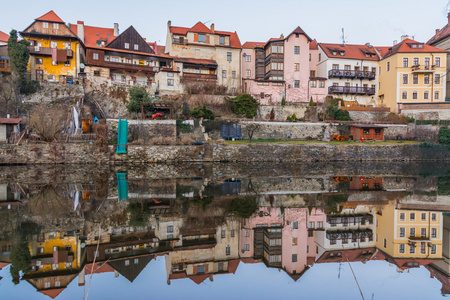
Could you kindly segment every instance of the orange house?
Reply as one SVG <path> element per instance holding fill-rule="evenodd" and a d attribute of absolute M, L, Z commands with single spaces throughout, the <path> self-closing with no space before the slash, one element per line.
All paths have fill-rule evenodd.
<path fill-rule="evenodd" d="M 377 125 L 369 124 L 351 124 L 350 127 L 350 133 L 353 137 L 353 140 L 372 140 L 383 141 L 384 139 L 384 128 L 386 128 L 387 127 Z"/>

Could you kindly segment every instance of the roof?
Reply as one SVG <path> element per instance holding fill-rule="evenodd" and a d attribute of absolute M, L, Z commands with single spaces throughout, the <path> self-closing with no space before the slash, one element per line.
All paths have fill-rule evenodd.
<path fill-rule="evenodd" d="M 310 42 L 313 41 L 300 27 L 301 26 L 297 26 L 287 37 L 288 38 L 293 34 L 300 34 L 305 36 Z"/>
<path fill-rule="evenodd" d="M 164 54 L 165 52 L 165 46 L 163 46 L 157 45 L 155 52 L 158 54 Z"/>
<path fill-rule="evenodd" d="M 432 36 L 427 42 L 427 44 L 432 45 L 450 36 L 450 22 L 448 22 L 444 27 L 439 30 L 439 29 L 436 30 L 435 35 Z"/>
<path fill-rule="evenodd" d="M 0 124 L 16 124 L 20 123 L 22 119 L 20 118 L 0 118 Z"/>
<path fill-rule="evenodd" d="M 390 48 L 383 58 L 384 59 L 398 53 L 447 53 L 447 51 L 434 47 L 430 45 L 409 39 L 406 39 Z M 419 45 L 417 44 L 422 45 L 424 46 L 420 48 L 413 48 L 413 45 Z"/>
<path fill-rule="evenodd" d="M 338 44 L 320 43 L 319 45 L 328 57 L 336 58 L 353 59 L 363 60 L 378 61 L 379 57 L 373 46 L 368 44 L 364 45 L 348 44 Z M 344 55 L 339 54 L 343 51 Z M 335 56 L 333 53 L 334 51 L 336 54 Z"/>
<path fill-rule="evenodd" d="M 264 42 L 245 42 L 242 46 L 242 48 L 254 49 L 255 48 L 264 48 L 264 47 L 266 43 Z"/>
<path fill-rule="evenodd" d="M 215 60 L 205 59 L 186 58 L 180 57 L 175 57 L 173 58 L 175 62 L 189 63 L 196 64 L 210 65 L 217 66 L 217 62 Z"/>
<path fill-rule="evenodd" d="M 41 21 L 47 21 L 51 22 L 64 23 L 64 21 L 52 10 L 48 12 L 40 17 L 34 20 Z"/>
<path fill-rule="evenodd" d="M 55 288 L 53 289 L 39 290 L 39 292 L 45 295 L 51 297 L 49 298 L 55 299 L 63 290 L 64 292 L 64 288 Z"/>
<path fill-rule="evenodd" d="M 376 49 L 382 59 L 385 56 L 391 47 L 385 46 L 374 46 L 375 50 Z"/>
<path fill-rule="evenodd" d="M 217 31 L 215 31 L 215 33 L 223 35 L 229 35 L 230 37 L 230 47 L 235 48 L 242 48 L 242 47 L 241 43 L 237 34 L 237 32 L 218 31 Z"/>
<path fill-rule="evenodd" d="M 0 262 L 0 269 L 1 269 L 9 265 L 9 263 L 4 262 Z"/>
<path fill-rule="evenodd" d="M 199 21 L 192 27 L 188 30 L 188 31 L 200 33 L 208 33 L 212 34 L 213 32 L 205 25 L 201 22 Z"/>
<path fill-rule="evenodd" d="M 116 270 L 123 276 L 131 282 L 133 282 L 147 265 L 154 257 L 154 255 L 144 255 L 137 257 L 127 257 L 108 262 L 109 265 Z M 133 259 L 138 259 L 137 264 Z M 128 264 L 125 262 L 128 261 Z"/>
<path fill-rule="evenodd" d="M 311 43 L 310 41 L 309 48 L 311 50 L 318 50 L 318 44 L 316 40 L 314 39 Z"/>
<path fill-rule="evenodd" d="M 8 41 L 10 36 L 7 34 L 1 31 L 0 32 L 0 41 L 5 42 L 7 42 Z"/>
<path fill-rule="evenodd" d="M 202 275 L 194 275 L 188 276 L 189 278 L 197 284 L 199 285 L 201 283 L 205 280 L 211 276 L 208 274 L 204 274 Z"/>
<path fill-rule="evenodd" d="M 365 128 L 386 128 L 387 126 L 378 125 L 372 124 L 349 124 L 350 127 Z"/>
<path fill-rule="evenodd" d="M 386 257 L 374 247 L 370 247 L 368 248 L 362 248 L 354 249 L 340 250 L 326 251 L 317 259 L 316 263 L 334 263 L 344 261 L 355 262 L 357 261 L 364 262 L 368 260 L 382 260 Z"/>
<path fill-rule="evenodd" d="M 84 42 L 85 46 L 90 47 L 99 45 L 97 43 L 98 40 L 104 41 L 106 45 L 116 38 L 114 35 L 114 28 L 106 28 L 90 26 L 84 26 Z M 70 24 L 70 29 L 76 34 L 78 34 L 77 30 L 78 28 L 77 24 Z"/>
<path fill-rule="evenodd" d="M 189 28 L 183 27 L 170 26 L 169 29 L 172 34 L 182 35 L 186 35 L 189 30 Z"/>
<path fill-rule="evenodd" d="M 114 269 L 106 263 L 96 263 L 94 264 L 89 264 L 85 265 L 85 274 L 88 275 L 92 273 L 93 274 L 103 273 L 114 272 Z"/>
<path fill-rule="evenodd" d="M 151 56 L 165 58 L 173 58 L 169 55 L 165 54 L 156 54 L 141 52 L 128 50 L 124 50 L 120 49 L 103 47 L 93 46 L 89 46 L 91 47 L 87 47 L 87 48 L 103 50 L 118 52 L 124 53 L 139 54 L 137 55 Z"/>

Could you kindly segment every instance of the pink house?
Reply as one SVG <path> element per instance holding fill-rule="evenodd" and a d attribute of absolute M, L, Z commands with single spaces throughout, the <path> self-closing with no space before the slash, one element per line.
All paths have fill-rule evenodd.
<path fill-rule="evenodd" d="M 298 27 L 286 37 L 282 35 L 278 38 L 271 38 L 266 43 L 262 42 L 248 42 L 244 43 L 242 53 L 243 57 L 242 62 L 243 88 L 244 92 L 248 93 L 255 97 L 262 105 L 269 105 L 280 104 L 283 98 L 288 102 L 308 102 L 312 95 L 315 102 L 321 102 L 326 95 L 325 80 L 316 77 L 315 73 L 316 68 L 315 63 L 318 59 L 318 50 L 317 43 L 310 38 L 300 27 Z"/>

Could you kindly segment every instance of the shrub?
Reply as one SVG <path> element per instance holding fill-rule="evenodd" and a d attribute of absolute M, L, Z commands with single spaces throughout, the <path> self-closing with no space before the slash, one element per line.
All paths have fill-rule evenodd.
<path fill-rule="evenodd" d="M 335 120 L 344 121 L 350 121 L 352 120 L 350 116 L 348 111 L 340 109 L 338 109 L 335 114 L 334 116 Z"/>
<path fill-rule="evenodd" d="M 447 127 L 441 127 L 438 134 L 439 142 L 442 144 L 446 145 L 450 145 L 450 129 Z"/>
<path fill-rule="evenodd" d="M 248 218 L 252 216 L 257 210 L 258 209 L 258 205 L 255 197 L 247 197 L 245 198 L 236 198 L 232 200 L 230 205 L 229 212 L 232 213 L 241 218 Z"/>
<path fill-rule="evenodd" d="M 141 111 L 141 103 L 145 103 L 150 102 L 150 98 L 148 93 L 144 87 L 131 87 L 128 92 L 130 96 L 130 102 L 126 105 L 128 112 L 133 112 L 137 113 Z"/>
<path fill-rule="evenodd" d="M 341 100 L 343 104 L 342 99 L 334 98 L 326 100 L 326 115 L 336 120 L 343 121 L 352 121 L 352 119 L 351 119 L 348 111 L 340 109 L 338 105 Z"/>
<path fill-rule="evenodd" d="M 205 105 L 201 106 L 203 107 L 197 107 L 190 111 L 190 115 L 195 118 L 201 118 L 213 120 L 215 119 L 215 115 L 211 110 L 207 109 Z"/>
<path fill-rule="evenodd" d="M 192 130 L 190 125 L 185 123 L 183 123 L 183 121 L 179 119 L 177 119 L 176 122 L 177 135 L 179 135 L 181 133 L 190 133 Z"/>
<path fill-rule="evenodd" d="M 295 112 L 292 116 L 288 116 L 287 119 L 287 121 L 292 122 L 297 122 L 299 119 L 296 117 Z"/>
<path fill-rule="evenodd" d="M 314 102 L 312 96 L 311 96 L 309 104 L 309 106 L 314 106 Z"/>
<path fill-rule="evenodd" d="M 433 148 L 434 146 L 434 144 L 429 142 L 424 142 L 418 145 L 420 146 L 418 147 L 423 148 Z"/>
<path fill-rule="evenodd" d="M 284 96 L 281 101 L 281 105 L 284 106 L 286 105 L 286 100 Z"/>
<path fill-rule="evenodd" d="M 230 105 L 230 107 L 233 112 L 238 115 L 244 115 L 248 118 L 252 118 L 256 116 L 258 107 L 259 105 L 258 101 L 248 94 L 241 94 L 232 99 L 229 99 Z"/>

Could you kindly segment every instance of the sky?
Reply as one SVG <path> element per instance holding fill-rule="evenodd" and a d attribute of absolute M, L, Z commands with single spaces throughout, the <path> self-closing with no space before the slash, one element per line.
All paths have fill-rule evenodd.
<path fill-rule="evenodd" d="M 447 13 L 450 7 L 449 0 L 381 0 L 374 1 L 352 0 L 280 0 L 276 1 L 258 0 L 229 0 L 225 1 L 207 0 L 138 1 L 98 0 L 79 0 L 75 2 L 49 0 L 43 1 L 27 0 L 2 1 L 1 7 L 0 30 L 7 33 L 12 29 L 23 30 L 37 18 L 51 10 L 55 11 L 66 23 L 75 23 L 80 19 L 87 25 L 112 28 L 114 23 L 119 23 L 120 33 L 131 25 L 148 41 L 156 41 L 160 46 L 165 44 L 167 29 L 167 21 L 171 20 L 173 26 L 191 27 L 199 20 L 209 25 L 214 22 L 216 30 L 229 31 L 237 31 L 242 44 L 246 41 L 266 41 L 270 38 L 288 34 L 299 26 L 312 38 L 324 43 L 342 43 L 342 27 L 346 42 L 350 44 L 364 44 L 368 42 L 378 46 L 391 46 L 394 40 L 401 41 L 401 35 L 407 34 L 416 40 L 425 42 L 434 35 L 435 29 L 443 27 L 447 22 Z"/>
<path fill-rule="evenodd" d="M 240 263 L 235 274 L 215 275 L 212 282 L 208 279 L 199 285 L 188 279 L 171 280 L 171 285 L 167 285 L 167 281 L 164 257 L 158 257 L 150 262 L 132 284 L 121 276 L 115 278 L 113 273 L 95 274 L 92 279 L 89 291 L 88 300 L 102 299 L 129 299 L 131 290 L 134 298 L 155 299 L 304 299 L 312 300 L 317 299 L 330 299 L 341 300 L 362 299 L 359 290 L 348 264 L 330 263 L 316 264 L 311 268 L 295 283 L 284 271 L 273 268 L 267 268 L 263 263 L 253 264 Z M 430 272 L 422 267 L 400 273 L 396 272 L 396 266 L 384 261 L 370 261 L 365 264 L 358 262 L 352 262 L 352 267 L 365 299 L 379 300 L 384 299 L 425 299 L 430 300 L 443 298 L 440 291 L 442 285 L 436 278 L 430 278 Z M 22 281 L 19 285 L 13 286 L 8 267 L 0 271 L 0 276 L 4 276 L 0 283 L 0 293 L 4 299 L 14 300 L 18 299 L 49 300 L 50 298 L 39 293 L 27 282 Z M 78 278 L 75 278 L 69 285 L 56 299 L 61 300 L 78 300 L 83 299 L 84 288 L 78 286 Z M 86 292 L 90 279 L 86 275 Z"/>

